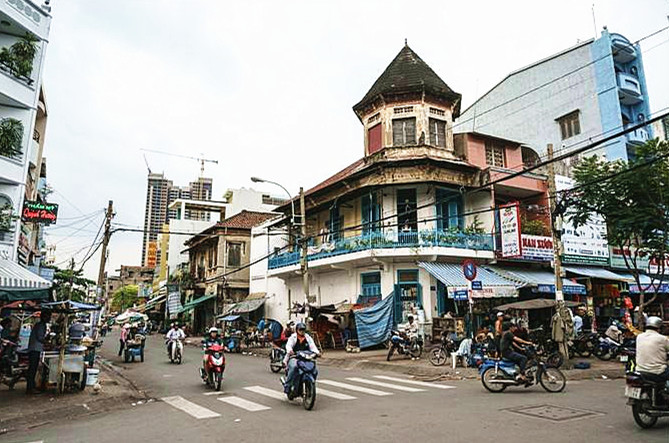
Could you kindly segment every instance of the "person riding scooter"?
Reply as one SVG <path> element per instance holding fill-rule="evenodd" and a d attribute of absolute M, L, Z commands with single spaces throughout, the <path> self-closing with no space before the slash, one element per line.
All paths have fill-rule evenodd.
<path fill-rule="evenodd" d="M 669 368 L 667 360 L 667 356 L 669 353 L 669 338 L 659 333 L 662 326 L 662 321 L 659 317 L 651 316 L 646 321 L 646 331 L 636 337 L 636 367 L 638 372 L 652 374 L 656 377 L 669 382 Z"/>
<path fill-rule="evenodd" d="M 176 340 L 181 340 L 185 339 L 185 334 L 183 330 L 179 326 L 177 323 L 171 323 L 171 329 L 167 333 L 165 337 L 167 341 L 167 350 L 168 356 L 172 356 L 172 347 Z"/>
<path fill-rule="evenodd" d="M 507 360 L 511 361 L 518 365 L 520 370 L 520 380 L 525 380 L 525 368 L 528 360 L 526 356 L 517 352 L 515 348 L 519 345 L 533 345 L 533 343 L 522 339 L 514 335 L 514 331 L 516 330 L 517 326 L 508 322 L 503 322 L 503 334 L 500 340 L 500 349 L 502 357 Z"/>
<path fill-rule="evenodd" d="M 207 336 L 204 337 L 203 342 L 203 352 L 210 346 L 215 344 L 223 346 L 223 341 L 221 337 L 219 337 L 219 330 L 215 327 L 211 327 L 208 332 Z M 207 360 L 207 354 L 205 351 L 203 354 L 203 365 L 202 374 L 203 378 L 206 378 L 205 370 L 204 368 L 206 364 Z M 224 351 L 228 351 L 227 347 L 224 346 Z"/>
<path fill-rule="evenodd" d="M 284 392 L 288 394 L 296 376 L 297 370 L 297 361 L 293 358 L 298 351 L 310 351 L 318 356 L 320 353 L 313 340 L 306 332 L 306 325 L 301 322 L 296 325 L 296 332 L 289 337 L 286 346 L 286 355 L 284 359 L 284 364 L 287 368 L 287 373 L 285 381 L 283 379 L 284 388 Z M 313 375 L 317 377 L 317 372 Z"/>

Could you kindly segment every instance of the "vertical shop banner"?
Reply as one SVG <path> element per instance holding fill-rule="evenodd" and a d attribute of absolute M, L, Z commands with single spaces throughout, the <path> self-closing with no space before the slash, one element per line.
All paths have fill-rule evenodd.
<path fill-rule="evenodd" d="M 571 216 L 570 211 L 567 211 L 563 218 L 561 239 L 563 246 L 563 263 L 605 265 L 609 265 L 609 250 L 608 243 L 606 239 L 607 230 L 605 221 L 602 217 L 593 213 L 591 214 L 588 222 L 584 225 L 575 228 L 571 220 Z M 556 188 L 558 192 L 568 190 L 574 187 L 575 181 L 569 177 L 556 175 Z"/>
<path fill-rule="evenodd" d="M 167 305 L 168 312 L 171 319 L 175 319 L 182 308 L 181 299 L 181 295 L 179 289 L 179 285 L 174 285 L 168 284 L 167 287 L 168 292 Z"/>
<path fill-rule="evenodd" d="M 148 241 L 147 254 L 147 259 L 146 263 L 147 267 L 154 269 L 156 269 L 155 268 L 157 264 L 157 242 L 155 241 L 150 241 L 149 243 Z"/>
<path fill-rule="evenodd" d="M 519 207 L 517 203 L 501 206 L 500 207 L 501 244 L 502 248 L 502 257 L 509 258 L 522 256 L 521 230 L 520 225 Z"/>

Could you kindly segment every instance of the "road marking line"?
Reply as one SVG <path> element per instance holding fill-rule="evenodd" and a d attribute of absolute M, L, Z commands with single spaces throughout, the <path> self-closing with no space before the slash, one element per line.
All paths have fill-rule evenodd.
<path fill-rule="evenodd" d="M 322 395 L 328 397 L 329 397 L 340 400 L 354 400 L 357 398 L 356 397 L 345 394 L 340 393 L 324 389 L 319 387 L 316 391 L 317 395 Z"/>
<path fill-rule="evenodd" d="M 198 405 L 189 401 L 180 396 L 174 396 L 162 398 L 162 401 L 174 407 L 183 411 L 197 419 L 212 418 L 219 417 L 220 414 Z"/>
<path fill-rule="evenodd" d="M 282 392 L 270 389 L 260 386 L 252 386 L 248 387 L 244 387 L 246 390 L 269 397 L 283 401 L 287 401 L 286 395 Z"/>
<path fill-rule="evenodd" d="M 424 389 L 415 388 L 387 383 L 370 380 L 354 377 L 350 377 L 346 379 L 355 382 L 368 384 L 381 387 L 399 390 L 401 391 L 414 393 L 417 392 L 425 392 Z"/>
<path fill-rule="evenodd" d="M 317 384 L 325 384 L 350 390 L 365 393 L 372 395 L 380 396 L 384 396 L 393 395 L 393 393 L 386 392 L 378 390 L 368 388 L 335 381 L 329 380 L 318 380 Z"/>
<path fill-rule="evenodd" d="M 454 389 L 457 387 L 449 385 L 445 385 L 434 383 L 424 382 L 399 378 L 380 375 L 375 376 L 375 378 L 409 384 L 426 387 L 440 389 Z"/>
<path fill-rule="evenodd" d="M 206 392 L 202 394 L 206 396 L 221 395 L 226 393 L 223 391 L 214 391 L 212 392 Z"/>
<path fill-rule="evenodd" d="M 270 407 L 259 404 L 239 397 L 233 396 L 228 396 L 216 399 L 222 402 L 253 412 L 254 412 L 272 409 Z"/>

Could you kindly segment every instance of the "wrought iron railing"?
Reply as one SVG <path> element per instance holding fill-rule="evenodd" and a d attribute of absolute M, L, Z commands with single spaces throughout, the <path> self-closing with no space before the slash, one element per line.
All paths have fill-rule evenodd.
<path fill-rule="evenodd" d="M 469 234 L 455 231 L 443 230 L 428 230 L 424 231 L 391 232 L 385 233 L 375 232 L 358 236 L 342 238 L 332 243 L 323 244 L 318 247 L 309 247 L 308 260 L 310 261 L 372 249 L 385 249 L 431 247 L 447 247 L 465 249 L 493 251 L 494 247 L 493 235 L 489 234 Z M 300 251 L 294 251 L 277 255 L 269 258 L 268 269 L 274 269 L 297 264 L 300 259 Z"/>

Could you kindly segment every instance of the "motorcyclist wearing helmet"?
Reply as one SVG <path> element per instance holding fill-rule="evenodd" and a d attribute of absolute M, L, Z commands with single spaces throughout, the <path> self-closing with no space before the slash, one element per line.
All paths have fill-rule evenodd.
<path fill-rule="evenodd" d="M 310 351 L 317 355 L 321 355 L 313 340 L 306 332 L 306 325 L 302 322 L 298 322 L 295 328 L 296 332 L 289 337 L 286 346 L 286 355 L 284 359 L 284 366 L 287 366 L 287 375 L 284 384 L 284 391 L 288 393 L 292 385 L 297 372 L 297 361 L 293 358 L 298 351 Z"/>
<path fill-rule="evenodd" d="M 651 316 L 646 320 L 646 331 L 636 337 L 636 366 L 638 372 L 653 374 L 667 381 L 669 380 L 669 367 L 667 363 L 667 356 L 669 353 L 669 337 L 659 334 L 662 327 L 662 321 L 659 317 Z"/>
<path fill-rule="evenodd" d="M 167 333 L 165 337 L 167 341 L 167 348 L 168 356 L 172 355 L 171 354 L 171 348 L 174 340 L 181 340 L 185 339 L 185 334 L 183 330 L 179 326 L 177 323 L 171 323 L 171 329 Z"/>
<path fill-rule="evenodd" d="M 206 350 L 210 346 L 215 345 L 213 344 L 223 345 L 223 340 L 219 336 L 219 330 L 215 327 L 211 327 L 208 331 L 208 335 L 204 337 L 203 344 L 203 350 Z M 207 355 L 205 352 L 203 355 L 203 366 L 207 360 Z M 224 349 L 225 351 L 229 351 L 225 346 Z"/>

